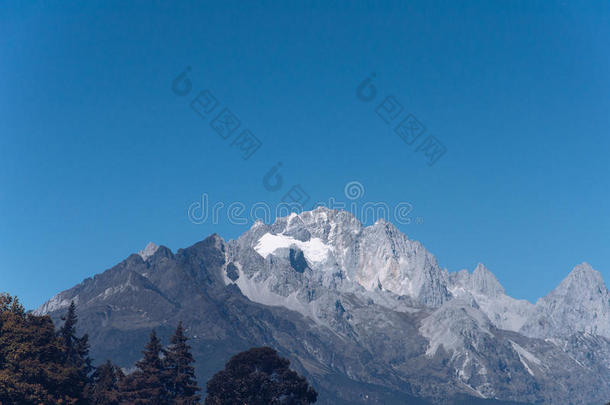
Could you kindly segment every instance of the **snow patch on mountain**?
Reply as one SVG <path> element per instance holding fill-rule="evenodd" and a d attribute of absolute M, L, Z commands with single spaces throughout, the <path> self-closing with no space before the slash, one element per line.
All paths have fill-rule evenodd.
<path fill-rule="evenodd" d="M 513 341 L 511 340 L 510 342 L 513 348 L 517 353 L 521 362 L 527 371 L 530 375 L 535 376 L 534 372 L 533 372 L 528 363 L 529 362 L 540 366 L 542 363 L 537 357 Z"/>
<path fill-rule="evenodd" d="M 281 234 L 277 235 L 269 233 L 265 233 L 259 240 L 257 244 L 254 248 L 262 257 L 267 258 L 268 255 L 272 254 L 277 250 L 281 248 L 289 248 L 295 246 L 302 250 L 306 259 L 312 262 L 321 262 L 326 260 L 333 249 L 318 238 L 311 238 L 307 241 L 301 241 L 289 236 Z"/>

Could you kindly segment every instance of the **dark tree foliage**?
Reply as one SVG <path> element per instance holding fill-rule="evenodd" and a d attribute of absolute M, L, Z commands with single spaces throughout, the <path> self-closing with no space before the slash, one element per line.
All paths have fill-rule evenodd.
<path fill-rule="evenodd" d="M 89 356 L 89 351 L 88 334 L 81 337 L 76 336 L 76 326 L 78 319 L 74 302 L 71 302 L 66 315 L 61 318 L 64 321 L 57 334 L 63 349 L 63 361 L 65 366 L 74 370 L 74 374 L 70 377 L 69 385 L 73 395 L 79 398 L 78 403 L 86 403 L 84 399 L 84 393 L 88 390 L 88 386 L 91 382 L 90 376 L 93 370 L 92 362 Z"/>
<path fill-rule="evenodd" d="M 198 387 L 195 375 L 195 370 L 193 366 L 194 360 L 190 351 L 191 347 L 187 343 L 187 338 L 184 333 L 181 321 L 171 339 L 170 344 L 166 351 L 166 355 L 164 360 L 167 378 L 167 388 L 172 405 L 189 405 L 198 404 L 201 398 L 198 392 L 202 390 Z"/>
<path fill-rule="evenodd" d="M 3 293 L 0 297 L 0 404 L 79 404 L 86 403 L 83 397 L 80 370 L 65 361 L 66 350 L 61 340 L 57 338 L 51 317 L 26 314 L 17 299 Z"/>
<path fill-rule="evenodd" d="M 205 400 L 205 405 L 232 405 L 237 404 L 260 405 L 304 405 L 315 403 L 317 399 L 317 393 L 308 383 L 306 379 L 289 369 L 289 361 L 278 356 L 276 351 L 267 347 L 251 349 L 233 356 L 226 365 L 225 369 L 215 374 L 207 384 L 207 396 Z"/>
<path fill-rule="evenodd" d="M 7 294 L 0 294 L 0 404 L 47 405 L 130 405 L 134 404 L 165 405 L 197 405 L 201 400 L 193 366 L 194 361 L 181 322 L 178 326 L 166 352 L 153 329 L 143 352 L 143 358 L 136 363 L 136 371 L 125 376 L 119 367 L 109 361 L 95 369 L 89 356 L 89 346 L 87 334 L 79 338 L 76 333 L 77 317 L 75 304 L 71 303 L 60 328 L 56 331 L 50 316 L 37 316 L 26 312 L 17 299 Z"/>
<path fill-rule="evenodd" d="M 107 362 L 97 368 L 93 374 L 92 379 L 92 383 L 87 390 L 87 397 L 91 405 L 120 405 L 120 397 L 119 386 L 120 382 L 124 377 L 124 375 L 120 368 L 108 360 Z"/>
<path fill-rule="evenodd" d="M 64 321 L 58 332 L 59 337 L 62 339 L 66 350 L 66 356 L 72 358 L 76 361 L 76 347 L 78 343 L 78 339 L 76 336 L 76 324 L 78 319 L 76 313 L 76 309 L 75 304 L 72 300 L 68 309 L 68 313 L 60 318 Z"/>
<path fill-rule="evenodd" d="M 170 403 L 169 396 L 167 389 L 167 376 L 161 356 L 164 352 L 161 343 L 154 330 L 150 333 L 150 339 L 142 353 L 144 357 L 136 363 L 137 370 L 122 379 L 120 386 L 121 394 L 121 404 L 126 404 L 142 405 L 146 404 L 155 405 L 164 405 Z"/>
<path fill-rule="evenodd" d="M 60 328 L 56 331 L 50 316 L 37 316 L 26 312 L 17 299 L 7 294 L 0 294 L 0 404 L 52 405 L 197 405 L 201 400 L 193 366 L 194 360 L 181 322 L 179 324 L 166 351 L 153 330 L 133 373 L 125 376 L 119 367 L 109 361 L 95 369 L 89 357 L 88 335 L 76 336 L 77 317 L 75 304 L 71 303 Z M 289 368 L 290 363 L 270 347 L 250 349 L 231 358 L 224 369 L 215 375 L 207 384 L 206 405 L 307 405 L 317 402 L 317 393 L 305 379 Z"/>

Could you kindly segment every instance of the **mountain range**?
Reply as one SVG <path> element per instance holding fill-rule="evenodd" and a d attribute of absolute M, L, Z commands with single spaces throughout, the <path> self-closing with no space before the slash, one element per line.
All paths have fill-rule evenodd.
<path fill-rule="evenodd" d="M 440 267 L 435 256 L 384 219 L 366 227 L 349 212 L 320 208 L 276 219 L 272 225 L 257 222 L 237 239 L 226 241 L 216 234 L 177 252 L 152 244 L 108 270 L 56 295 L 35 311 L 58 320 L 72 300 L 77 304 L 80 332 L 89 334 L 93 356 L 99 363 L 109 358 L 128 370 L 138 359 L 152 327 L 166 339 L 181 319 L 189 336 L 202 385 L 234 354 L 254 346 L 272 346 L 291 361 L 292 366 L 307 377 L 320 393 L 318 404 L 601 404 L 610 400 L 610 294 L 599 272 L 585 263 L 576 266 L 553 292 L 533 303 L 509 297 L 492 272 L 481 263 L 472 271 L 450 272 Z"/>

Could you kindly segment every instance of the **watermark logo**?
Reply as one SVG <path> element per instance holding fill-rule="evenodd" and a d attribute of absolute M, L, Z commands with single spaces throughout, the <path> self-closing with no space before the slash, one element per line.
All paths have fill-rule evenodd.
<path fill-rule="evenodd" d="M 374 86 L 372 82 L 375 76 L 375 72 L 369 77 L 365 78 L 357 88 L 356 94 L 357 98 L 364 102 L 368 102 L 373 100 L 376 96 L 377 92 L 376 86 Z"/>
<path fill-rule="evenodd" d="M 262 146 L 261 140 L 257 137 L 248 129 L 243 127 L 240 119 L 226 106 L 220 110 L 220 103 L 217 97 L 215 97 L 209 89 L 203 89 L 191 100 L 190 105 L 191 109 L 195 112 L 203 119 L 209 122 L 211 129 L 218 134 L 221 139 L 226 140 L 233 138 L 229 146 L 238 150 L 242 159 L 247 160 L 255 154 Z M 174 94 L 180 97 L 184 97 L 189 95 L 193 88 L 192 83 L 188 76 L 191 70 L 190 65 L 172 81 L 171 89 Z M 213 113 L 218 113 L 212 120 Z"/>
<path fill-rule="evenodd" d="M 201 199 L 190 204 L 187 211 L 188 220 L 195 224 L 211 223 L 215 225 L 225 221 L 232 224 L 243 225 L 257 221 L 261 221 L 268 224 L 280 217 L 284 217 L 294 212 L 302 212 L 310 197 L 299 185 L 295 185 L 286 193 L 281 202 L 275 205 L 260 201 L 249 205 L 238 201 L 228 203 L 218 202 L 211 204 L 209 195 L 206 193 L 202 194 Z M 380 201 L 362 201 L 365 194 L 365 188 L 363 184 L 357 181 L 350 181 L 343 187 L 344 198 L 339 199 L 332 197 L 325 201 L 316 203 L 310 208 L 325 207 L 329 209 L 346 211 L 352 214 L 365 224 L 369 224 L 381 219 L 398 224 L 423 224 L 423 217 L 413 217 L 413 204 L 403 201 L 393 204 Z M 281 178 L 272 181 L 281 183 Z"/>
<path fill-rule="evenodd" d="M 356 181 L 350 181 L 345 185 L 344 190 L 344 196 L 350 200 L 356 200 L 364 196 L 364 187 L 360 182 Z"/>
<path fill-rule="evenodd" d="M 248 129 L 242 127 L 241 119 L 227 107 L 221 108 L 221 104 L 218 99 L 209 89 L 202 89 L 189 103 L 191 109 L 201 118 L 207 122 L 212 130 L 224 141 L 230 141 L 229 146 L 239 152 L 243 160 L 249 160 L 263 146 L 263 142 Z M 188 66 L 183 71 L 175 77 L 171 84 L 171 90 L 177 96 L 182 98 L 189 95 L 194 87 L 189 77 L 192 68 Z M 274 192 L 281 190 L 284 185 L 284 180 L 279 171 L 282 164 L 278 163 L 263 175 L 263 186 L 267 191 Z M 295 184 L 280 198 L 283 203 L 303 206 L 309 201 L 310 197 L 301 184 Z"/>
<path fill-rule="evenodd" d="M 184 71 L 179 74 L 172 82 L 172 90 L 176 95 L 181 96 L 185 96 L 189 94 L 192 89 L 192 84 L 190 80 L 189 80 L 187 76 L 191 72 L 191 67 L 187 66 Z"/>
<path fill-rule="evenodd" d="M 283 163 L 279 162 L 269 170 L 263 177 L 263 187 L 267 190 L 271 192 L 275 192 L 282 188 L 283 184 L 283 177 L 278 173 Z"/>
<path fill-rule="evenodd" d="M 387 95 L 375 108 L 375 113 L 385 124 L 393 127 L 393 132 L 400 137 L 405 144 L 409 146 L 413 146 L 427 130 L 424 126 L 412 113 L 402 114 L 405 110 L 402 104 L 392 95 Z M 426 159 L 429 166 L 433 165 L 447 152 L 447 148 L 434 136 L 429 135 L 418 144 L 414 151 L 423 154 Z M 356 97 L 363 102 L 368 103 L 374 100 L 377 94 L 377 88 L 373 83 L 375 76 L 374 73 L 367 77 L 357 86 L 356 93 Z"/>

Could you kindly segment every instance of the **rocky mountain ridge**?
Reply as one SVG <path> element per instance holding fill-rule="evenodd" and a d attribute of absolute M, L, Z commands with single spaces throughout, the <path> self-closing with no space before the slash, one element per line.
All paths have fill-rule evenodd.
<path fill-rule="evenodd" d="M 322 208 L 281 218 L 269 225 L 258 222 L 236 240 L 226 242 L 216 234 L 175 254 L 165 247 L 152 245 L 111 269 L 57 295 L 36 311 L 56 316 L 73 299 L 88 322 L 82 328 L 105 347 L 96 355 L 122 359 L 127 367 L 139 355 L 131 348 L 149 327 L 169 330 L 180 318 L 186 323 L 196 355 L 205 378 L 223 355 L 233 354 L 239 348 L 267 344 L 287 355 L 300 370 L 309 376 L 323 393 L 321 403 L 403 403 L 406 397 L 443 404 L 464 394 L 472 401 L 492 399 L 527 403 L 577 404 L 601 402 L 610 398 L 610 348 L 608 291 L 599 273 L 585 264 L 576 267 L 557 289 L 534 304 L 509 297 L 493 274 L 480 263 L 471 274 L 464 270 L 453 274 L 440 268 L 435 257 L 418 242 L 410 240 L 393 225 L 382 220 L 366 228 L 350 213 Z"/>

